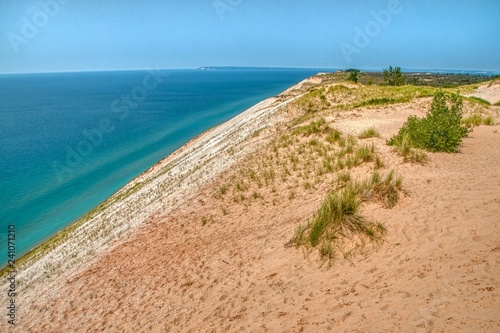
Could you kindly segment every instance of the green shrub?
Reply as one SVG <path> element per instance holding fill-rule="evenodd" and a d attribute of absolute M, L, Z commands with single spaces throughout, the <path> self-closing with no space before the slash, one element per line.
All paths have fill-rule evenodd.
<path fill-rule="evenodd" d="M 389 140 L 387 144 L 393 146 L 398 146 L 402 144 L 404 137 L 408 142 L 408 146 L 411 147 L 423 149 L 434 152 L 438 151 L 445 152 L 456 152 L 462 143 L 462 139 L 468 135 L 469 129 L 465 126 L 461 125 L 463 110 L 463 100 L 458 94 L 454 94 L 447 96 L 441 89 L 435 93 L 431 108 L 425 118 L 419 118 L 415 116 L 410 116 L 407 121 L 396 135 Z"/>

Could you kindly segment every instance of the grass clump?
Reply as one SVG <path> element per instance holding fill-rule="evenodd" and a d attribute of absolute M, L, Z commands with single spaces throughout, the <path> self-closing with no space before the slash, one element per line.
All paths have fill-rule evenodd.
<path fill-rule="evenodd" d="M 382 160 L 379 156 L 376 156 L 375 161 L 375 169 L 380 169 L 384 167 L 385 166 L 383 161 Z"/>
<path fill-rule="evenodd" d="M 348 183 L 351 179 L 351 176 L 349 172 L 347 171 L 342 171 L 344 172 L 339 172 L 337 176 L 337 181 L 339 185 L 344 185 Z"/>
<path fill-rule="evenodd" d="M 373 127 L 371 127 L 365 130 L 360 134 L 358 136 L 359 139 L 364 139 L 378 137 L 376 138 L 380 137 L 380 135 L 377 130 Z"/>
<path fill-rule="evenodd" d="M 201 218 L 201 222 L 202 226 L 204 226 L 208 224 L 212 224 L 216 222 L 215 221 L 213 217 L 214 216 L 210 216 L 208 217 L 204 216 Z"/>
<path fill-rule="evenodd" d="M 425 118 L 419 118 L 415 116 L 411 116 L 396 135 L 388 141 L 388 145 L 395 146 L 401 146 L 406 139 L 406 144 L 410 147 L 422 149 L 434 152 L 457 152 L 462 142 L 462 139 L 468 135 L 470 129 L 461 124 L 463 111 L 463 102 L 461 97 L 457 94 L 447 95 L 440 89 L 434 96 L 431 109 L 427 114 Z"/>
<path fill-rule="evenodd" d="M 374 159 L 375 151 L 375 147 L 372 143 L 371 145 L 364 145 L 358 148 L 355 152 L 355 160 L 359 163 L 373 161 Z"/>
<path fill-rule="evenodd" d="M 332 144 L 341 140 L 342 137 L 341 132 L 335 129 L 331 129 L 328 133 L 326 140 L 328 143 Z"/>
<path fill-rule="evenodd" d="M 361 200 L 358 194 L 358 189 L 355 184 L 349 183 L 341 191 L 329 193 L 312 219 L 306 223 L 299 226 L 295 231 L 293 242 L 297 247 L 302 246 L 310 249 L 317 248 L 321 259 L 331 261 L 335 259 L 335 248 L 346 249 L 350 252 L 363 246 L 368 242 L 378 244 L 382 241 L 386 231 L 385 227 L 381 224 L 368 221 L 360 214 L 360 210 Z"/>
<path fill-rule="evenodd" d="M 313 247 L 319 244 L 321 240 L 335 240 L 338 236 L 349 237 L 356 233 L 362 233 L 365 228 L 366 221 L 359 213 L 360 202 L 357 198 L 355 192 L 350 186 L 339 193 L 333 193 L 329 194 L 322 204 L 312 221 L 306 240 Z"/>
<path fill-rule="evenodd" d="M 483 124 L 489 126 L 495 125 L 494 124 L 494 120 L 492 116 L 488 116 L 484 118 L 483 119 Z"/>
<path fill-rule="evenodd" d="M 357 190 L 363 200 L 370 200 L 380 202 L 384 205 L 385 208 L 393 208 L 398 203 L 400 198 L 399 193 L 403 190 L 402 188 L 403 178 L 395 175 L 394 171 L 392 169 L 384 178 L 378 172 L 374 172 L 371 178 L 367 181 L 356 184 Z"/>

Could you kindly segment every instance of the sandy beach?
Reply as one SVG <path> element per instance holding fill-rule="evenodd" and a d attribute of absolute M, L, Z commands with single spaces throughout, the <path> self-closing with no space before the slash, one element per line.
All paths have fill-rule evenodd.
<path fill-rule="evenodd" d="M 85 220 L 60 243 L 24 263 L 19 274 L 18 324 L 7 332 L 496 332 L 500 331 L 500 240 L 498 226 L 500 212 L 499 125 L 476 127 L 464 141 L 460 152 L 455 154 L 433 153 L 426 164 L 405 163 L 385 142 L 398 131 L 409 115 L 424 116 L 433 97 L 415 98 L 409 102 L 325 113 L 325 121 L 345 135 L 357 136 L 366 128 L 375 127 L 381 136 L 357 141 L 361 144 L 372 144 L 384 163 L 381 173 L 393 170 L 404 178 L 404 192 L 396 206 L 390 210 L 375 202 L 363 202 L 362 213 L 370 220 L 383 222 L 387 229 L 386 240 L 379 246 L 369 246 L 352 256 L 341 256 L 330 265 L 322 263 L 317 255 L 289 245 L 297 226 L 312 217 L 338 177 L 336 173 L 320 173 L 314 167 L 315 160 L 300 160 L 294 170 L 290 161 L 269 180 L 263 177 L 266 169 L 279 164 L 310 138 L 299 137 L 285 148 L 274 148 L 272 144 L 297 127 L 293 122 L 304 113 L 293 104 L 313 87 L 334 86 L 318 75 L 289 89 L 280 95 L 262 102 L 229 121 L 199 136 L 127 185 Z M 492 103 L 498 101 L 498 86 L 484 86 L 477 89 L 477 96 L 487 96 Z M 352 177 L 363 177 L 375 170 L 372 162 L 353 168 Z M 480 110 L 499 122 L 500 106 L 487 106 Z M 478 106 L 466 104 L 466 112 L 477 112 Z M 351 89 L 361 89 L 357 85 L 347 86 Z"/>

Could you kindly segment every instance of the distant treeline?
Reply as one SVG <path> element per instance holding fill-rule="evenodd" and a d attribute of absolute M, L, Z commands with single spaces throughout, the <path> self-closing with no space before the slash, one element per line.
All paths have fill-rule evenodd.
<path fill-rule="evenodd" d="M 452 88 L 464 85 L 479 83 L 491 80 L 499 75 L 488 76 L 490 75 L 468 74 L 436 73 L 403 73 L 406 77 L 406 84 L 422 86 L 429 86 L 447 88 Z M 361 72 L 358 76 L 359 83 L 366 84 L 385 84 L 384 77 L 384 73 L 373 72 L 367 73 Z"/>

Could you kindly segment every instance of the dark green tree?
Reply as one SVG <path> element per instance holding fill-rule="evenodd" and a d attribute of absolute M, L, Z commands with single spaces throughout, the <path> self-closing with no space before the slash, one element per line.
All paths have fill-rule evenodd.
<path fill-rule="evenodd" d="M 358 83 L 358 72 L 356 71 L 352 71 L 349 76 L 349 80 L 355 83 Z"/>
<path fill-rule="evenodd" d="M 391 65 L 388 70 L 384 70 L 384 81 L 390 86 L 400 86 L 405 84 L 406 82 L 406 77 L 403 73 L 401 69 L 401 67 L 394 67 L 394 69 Z"/>

